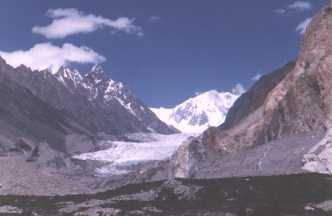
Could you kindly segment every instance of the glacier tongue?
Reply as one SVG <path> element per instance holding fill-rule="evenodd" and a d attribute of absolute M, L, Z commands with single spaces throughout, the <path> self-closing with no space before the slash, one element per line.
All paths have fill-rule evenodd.
<path fill-rule="evenodd" d="M 221 125 L 225 120 L 228 111 L 240 95 L 228 92 L 219 92 L 215 90 L 210 91 L 206 92 L 189 99 L 177 106 L 173 108 L 150 108 L 163 122 L 176 128 L 182 132 L 187 133 L 201 133 L 209 127 L 215 127 Z"/>
<path fill-rule="evenodd" d="M 173 154 L 178 148 L 190 135 L 186 134 L 160 135 L 162 134 L 149 134 L 149 138 L 146 134 L 134 134 L 130 136 L 141 141 L 130 141 L 132 142 L 116 141 L 112 142 L 112 146 L 108 149 L 94 152 L 77 155 L 72 158 L 83 160 L 88 160 L 104 162 L 106 164 L 96 169 L 96 173 L 100 175 L 119 175 L 124 174 L 130 171 L 130 165 L 137 164 L 142 162 L 155 161 L 159 161 L 167 159 L 173 155 Z"/>

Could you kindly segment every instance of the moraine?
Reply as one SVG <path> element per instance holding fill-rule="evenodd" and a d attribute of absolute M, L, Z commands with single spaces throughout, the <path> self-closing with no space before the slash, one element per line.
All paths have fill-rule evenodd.
<path fill-rule="evenodd" d="M 48 197 L 24 196 L 0 196 L 0 215 L 4 215 L 5 210 L 13 210 L 28 215 L 44 215 L 53 216 L 62 215 L 66 216 L 73 215 L 110 215 L 118 216 L 123 215 L 169 215 L 180 216 L 184 215 L 219 216 L 285 216 L 289 215 L 296 216 L 327 216 L 332 214 L 332 178 L 328 176 L 315 174 L 265 177 L 260 177 L 200 180 L 187 179 L 130 185 L 118 189 L 90 195 L 80 195 Z M 20 215 L 14 213 L 6 215 Z"/>

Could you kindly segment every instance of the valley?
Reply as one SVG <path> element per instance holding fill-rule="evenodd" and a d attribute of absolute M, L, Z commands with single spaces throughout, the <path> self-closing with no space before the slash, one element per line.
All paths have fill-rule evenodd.
<path fill-rule="evenodd" d="M 254 59 L 256 47 L 248 54 L 246 48 L 253 36 L 242 37 L 243 33 L 258 31 L 261 27 L 249 25 L 228 40 L 223 46 L 234 40 L 241 50 L 237 52 L 234 46 L 227 48 L 223 58 L 212 55 L 220 52 L 215 43 L 206 53 L 201 49 L 213 41 L 220 41 L 220 38 L 202 40 L 198 38 L 189 46 L 187 38 L 173 50 L 158 40 L 149 39 L 155 34 L 145 35 L 143 28 L 172 21 L 155 16 L 145 17 L 145 24 L 136 25 L 136 18 L 121 17 L 114 19 L 87 13 L 75 8 L 50 9 L 48 3 L 46 17 L 53 21 L 47 26 L 34 26 L 29 33 L 45 37 L 48 41 L 61 40 L 74 34 L 86 34 L 103 29 L 110 29 L 110 36 L 126 47 L 121 55 L 123 74 L 110 72 L 106 58 L 87 46 L 76 46 L 68 42 L 60 46 L 56 43 L 46 42 L 36 44 L 28 50 L 0 51 L 0 216 L 128 216 L 133 215 L 156 216 L 328 216 L 332 214 L 332 0 L 328 1 L 313 17 L 308 17 L 294 30 L 302 36 L 298 56 L 292 59 L 278 53 L 280 47 L 269 48 L 261 46 L 260 57 L 256 59 L 256 69 L 265 64 L 277 69 L 257 73 L 244 66 Z M 273 17 L 280 16 L 286 18 L 315 9 L 309 1 L 296 1 L 286 7 L 275 9 Z M 148 44 L 157 41 L 164 46 L 155 54 L 140 52 Z M 278 34 L 268 36 L 258 42 L 260 46 L 270 39 L 269 45 L 274 45 L 278 35 L 286 41 L 282 36 Z M 109 52 L 108 45 L 98 37 L 90 43 Z M 229 62 L 233 63 L 234 72 L 221 73 L 220 65 Z M 173 72 L 151 74 L 152 68 L 157 68 L 161 71 L 170 66 L 178 68 Z M 190 31 L 197 23 L 191 21 L 177 30 Z M 134 41 L 119 40 L 121 34 L 139 37 Z M 179 73 L 184 68 L 183 61 L 187 66 L 193 64 L 192 73 Z M 189 37 L 204 32 L 206 38 L 205 28 L 211 28 L 210 22 Z M 239 67 L 242 79 L 246 78 L 245 87 L 234 79 L 239 79 Z M 267 60 L 278 54 L 278 65 Z M 198 42 L 199 52 L 187 51 Z M 236 31 L 236 25 L 230 22 L 228 32 Z M 196 73 L 202 68 L 211 70 L 208 76 L 205 72 Z M 134 43 L 139 53 L 132 58 Z M 209 12 L 207 16 L 196 16 L 209 19 L 215 15 Z M 180 46 L 187 52 L 176 55 Z M 155 58 L 160 50 L 167 56 Z M 75 41 L 83 42 L 83 35 Z M 112 41 L 112 49 L 119 45 Z M 151 67 L 147 73 L 143 65 Z M 148 103 L 136 95 L 143 95 Z M 159 37 L 172 34 L 172 30 Z M 157 88 L 164 96 L 157 95 Z M 169 45 L 178 41 L 173 38 Z M 117 61 L 111 66 L 118 68 Z M 87 70 L 86 64 L 94 66 Z M 106 70 L 100 64 L 107 64 Z M 175 18 L 176 22 L 186 21 Z M 241 45 L 244 40 L 247 45 Z"/>

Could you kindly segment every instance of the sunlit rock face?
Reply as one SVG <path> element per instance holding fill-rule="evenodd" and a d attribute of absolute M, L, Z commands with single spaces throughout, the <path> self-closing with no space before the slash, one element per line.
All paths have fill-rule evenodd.
<path fill-rule="evenodd" d="M 248 115 L 232 126 L 225 125 L 221 126 L 219 133 L 227 135 L 216 141 L 216 147 L 227 147 L 230 139 L 231 141 L 243 137 L 249 137 L 243 141 L 237 140 L 246 146 L 253 146 L 257 144 L 262 144 L 285 136 L 315 131 L 324 131 L 331 126 L 332 93 L 331 89 L 332 69 L 332 24 L 332 11 L 330 7 L 324 7 L 309 26 L 303 40 L 300 54 L 294 66 L 287 66 L 282 70 L 285 70 L 284 77 L 271 89 L 263 100 L 262 105 L 251 111 Z M 231 111 L 228 119 L 236 118 Z M 254 99 L 250 103 L 257 103 Z"/>
<path fill-rule="evenodd" d="M 203 163 L 206 158 L 206 154 L 205 149 L 201 142 L 199 142 L 196 138 L 192 137 L 189 139 L 181 145 L 173 156 L 170 161 L 171 177 L 182 178 L 186 178 L 190 177 L 191 178 L 195 177 L 195 173 L 199 172 L 199 164 Z"/>
<path fill-rule="evenodd" d="M 257 150 L 257 154 L 261 154 L 259 158 L 266 158 L 273 157 L 277 162 L 290 161 L 284 157 L 284 151 L 293 151 L 302 145 L 309 153 L 303 151 L 295 161 L 297 168 L 292 172 L 310 171 L 319 172 L 324 169 L 324 173 L 330 173 L 329 159 L 326 157 L 330 143 L 329 134 L 324 137 L 324 144 L 314 147 L 318 142 L 317 138 L 321 137 L 332 126 L 332 12 L 332 2 L 330 2 L 314 17 L 305 34 L 302 42 L 300 54 L 296 61 L 290 63 L 273 73 L 262 78 L 246 93 L 242 95 L 230 110 L 224 124 L 217 128 L 210 128 L 198 139 L 205 147 L 207 154 L 207 161 L 219 161 L 226 157 L 230 160 L 235 160 L 235 154 Z M 282 151 L 275 151 L 273 156 L 268 152 L 264 151 L 260 152 L 261 145 L 273 145 L 288 146 Z M 313 166 L 304 166 L 305 170 L 301 169 L 304 164 L 313 161 L 325 161 Z M 289 144 L 291 137 L 297 137 L 296 145 Z M 235 175 L 245 174 L 243 168 L 233 173 Z M 252 166 L 257 166 L 257 161 L 262 159 L 252 159 Z M 219 177 L 225 168 L 219 167 Z M 306 141 L 311 139 L 305 138 L 310 133 L 313 141 Z M 283 171 L 288 173 L 287 165 Z M 288 167 L 292 167 L 292 163 L 288 163 Z M 251 171 L 255 176 L 258 172 Z M 255 158 L 253 153 L 251 158 Z M 243 161 L 239 163 L 247 164 Z M 268 168 L 273 169 L 273 165 Z M 298 151 L 294 152 L 296 156 Z M 282 169 L 279 174 L 283 173 Z M 264 164 L 264 161 L 260 165 Z"/>
<path fill-rule="evenodd" d="M 265 116 L 265 125 L 269 125 L 264 130 L 269 139 L 276 139 L 283 135 L 299 133 L 317 130 L 324 131 L 331 126 L 332 104 L 331 80 L 332 76 L 332 25 L 332 11 L 330 7 L 324 7 L 321 11 L 313 20 L 309 26 L 304 38 L 300 54 L 295 67 L 287 77 L 270 93 L 270 97 L 266 100 L 264 110 Z"/>

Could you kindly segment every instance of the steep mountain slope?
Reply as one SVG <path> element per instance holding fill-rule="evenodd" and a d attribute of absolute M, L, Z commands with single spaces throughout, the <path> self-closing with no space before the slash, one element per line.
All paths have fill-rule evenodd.
<path fill-rule="evenodd" d="M 21 138 L 27 138 L 35 142 L 40 142 L 45 140 L 50 143 L 58 143 L 56 148 L 64 150 L 63 146 L 67 136 L 71 134 L 80 134 L 92 136 L 102 132 L 118 137 L 125 133 L 142 132 L 156 132 L 168 134 L 175 132 L 161 121 L 139 100 L 122 84 L 111 80 L 100 67 L 95 67 L 83 77 L 79 71 L 67 68 L 61 68 L 55 75 L 48 71 L 32 71 L 28 68 L 24 66 L 13 68 L 7 64 L 3 59 L 0 59 L 0 74 L 2 83 L 1 88 L 2 93 L 0 109 L 3 115 L 1 127 L 2 129 L 1 136 L 4 140 L 8 139 L 14 142 Z M 5 131 L 10 131 L 10 134 L 6 134 Z"/>
<path fill-rule="evenodd" d="M 243 144 L 250 146 L 257 144 L 261 144 L 287 136 L 315 131 L 323 132 L 330 127 L 331 98 L 330 91 L 331 55 L 331 34 L 332 30 L 331 25 L 332 16 L 330 7 L 325 7 L 313 20 L 309 27 L 304 37 L 300 54 L 295 64 L 294 68 L 286 66 L 285 69 L 289 71 L 285 77 L 268 93 L 262 105 L 251 112 L 249 116 L 240 123 L 228 129 L 224 126 L 220 127 L 221 133 L 229 133 L 229 130 L 234 131 L 242 125 L 248 123 L 255 113 L 256 115 L 256 128 L 252 131 L 247 129 L 240 131 L 234 136 L 239 136 L 242 132 L 244 140 Z M 249 134 L 254 131 L 256 135 L 251 137 Z M 235 118 L 235 115 L 230 114 L 229 119 Z M 222 140 L 217 146 L 225 144 Z M 256 101 L 251 102 L 256 104 Z M 230 143 L 225 145 L 231 145 Z"/>
<path fill-rule="evenodd" d="M 246 118 L 249 114 L 256 110 L 261 106 L 262 106 L 269 92 L 287 75 L 289 71 L 290 71 L 294 68 L 295 62 L 292 61 L 287 64 L 281 68 L 269 74 L 262 76 L 248 91 L 244 92 L 229 110 L 229 112 L 224 124 L 221 125 L 221 128 L 230 128 L 235 125 L 239 123 L 242 119 Z"/>
<path fill-rule="evenodd" d="M 224 122 L 229 109 L 240 95 L 228 92 L 219 92 L 215 90 L 213 90 L 206 92 L 202 93 L 194 97 L 189 99 L 173 108 L 152 108 L 151 110 L 164 122 L 176 128 L 182 132 L 187 133 L 201 133 L 209 127 L 213 126 L 215 127 L 220 125 Z"/>
<path fill-rule="evenodd" d="M 95 101 L 102 106 L 106 106 L 109 109 L 116 104 L 120 105 L 132 119 L 138 121 L 138 124 L 145 128 L 143 131 L 151 132 L 155 132 L 169 134 L 177 131 L 172 128 L 168 127 L 166 124 L 159 120 L 153 112 L 148 108 L 144 104 L 144 103 L 134 96 L 130 89 L 129 89 L 120 82 L 117 82 L 109 78 L 101 67 L 97 65 L 93 67 L 91 71 L 83 78 L 83 82 L 81 84 L 89 96 L 90 100 Z"/>
<path fill-rule="evenodd" d="M 28 89 L 18 85 L 7 78 L 0 71 L 0 101 L 1 105 L 0 112 L 0 125 L 1 131 L 0 140 L 0 151 L 5 152 L 13 148 L 13 144 L 18 143 L 22 137 L 26 138 L 34 142 L 39 142 L 46 139 L 55 150 L 64 151 L 65 147 L 65 135 L 69 133 L 83 133 L 87 131 L 77 124 L 75 122 L 70 116 L 62 113 L 32 94 Z"/>
<path fill-rule="evenodd" d="M 315 172 L 332 173 L 332 157 L 328 156 L 332 149 L 329 144 L 332 140 L 330 129 L 332 125 L 332 91 L 331 87 L 332 73 L 332 1 L 330 0 L 327 6 L 323 8 L 310 24 L 304 37 L 299 56 L 295 63 L 290 63 L 280 70 L 264 78 L 238 100 L 228 115 L 225 123 L 219 127 L 207 130 L 200 138 L 188 143 L 180 148 L 175 157 L 178 176 L 209 176 L 206 172 L 199 173 L 198 170 L 207 170 L 199 166 L 207 161 L 214 161 L 219 165 L 211 166 L 205 166 L 215 170 L 209 172 L 215 176 L 241 175 L 250 175 L 247 171 L 251 169 L 251 175 L 265 175 L 271 174 L 270 170 L 276 170 L 277 166 L 283 168 L 272 174 L 283 174 L 287 173 L 311 171 Z M 180 159 L 189 154 L 187 162 Z M 239 153 L 244 156 L 239 164 Z M 293 152 L 293 156 L 286 153 Z M 321 136 L 326 132 L 325 138 Z M 317 139 L 323 139 L 319 143 Z"/>

